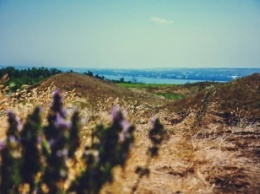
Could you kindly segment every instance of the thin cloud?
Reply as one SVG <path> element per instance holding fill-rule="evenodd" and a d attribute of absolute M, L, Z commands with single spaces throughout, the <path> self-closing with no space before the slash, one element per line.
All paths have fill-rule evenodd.
<path fill-rule="evenodd" d="M 157 24 L 161 24 L 168 25 L 166 24 L 171 24 L 174 22 L 172 20 L 168 20 L 163 18 L 156 17 L 152 17 L 151 16 L 150 21 Z"/>

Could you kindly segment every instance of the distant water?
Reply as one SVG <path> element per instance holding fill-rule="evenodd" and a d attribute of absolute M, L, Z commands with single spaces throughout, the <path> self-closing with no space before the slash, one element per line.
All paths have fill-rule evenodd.
<path fill-rule="evenodd" d="M 184 84 L 191 83 L 202 82 L 206 80 L 202 80 L 184 79 L 176 79 L 164 78 L 160 78 L 142 77 L 135 77 L 127 76 L 109 75 L 104 75 L 106 79 L 111 80 L 120 80 L 123 76 L 125 82 L 126 81 L 134 82 L 135 81 L 140 83 L 157 84 Z"/>
<path fill-rule="evenodd" d="M 191 69 L 156 69 L 140 70 L 132 69 L 134 70 L 118 69 L 88 69 L 95 74 L 94 75 L 98 74 L 99 76 L 103 76 L 107 79 L 114 80 L 124 79 L 124 81 L 138 82 L 145 83 L 168 84 L 182 84 L 200 82 L 207 81 L 222 82 L 226 82 L 231 81 L 235 79 L 250 75 L 254 73 L 260 73 L 260 68 L 205 68 L 201 69 L 197 68 Z M 89 70 L 83 69 L 75 69 L 74 71 L 83 73 Z"/>
<path fill-rule="evenodd" d="M 72 71 L 82 73 L 90 71 L 95 75 L 103 76 L 109 80 L 115 80 L 124 79 L 124 81 L 138 82 L 145 83 L 168 84 L 182 84 L 200 82 L 207 81 L 222 82 L 226 82 L 231 81 L 235 79 L 250 75 L 254 73 L 260 73 L 260 68 L 180 68 L 172 69 L 168 68 L 160 69 L 142 69 L 144 70 L 138 69 L 106 69 L 84 68 L 65 68 L 53 67 L 59 69 L 64 72 Z M 14 68 L 21 69 L 26 69 L 32 67 L 26 66 L 18 66 Z M 5 66 L 0 66 L 1 68 Z"/>

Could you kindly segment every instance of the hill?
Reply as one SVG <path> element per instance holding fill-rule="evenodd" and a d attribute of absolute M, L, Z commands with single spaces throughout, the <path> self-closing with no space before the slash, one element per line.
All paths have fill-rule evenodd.
<path fill-rule="evenodd" d="M 66 91 L 75 90 L 75 92 L 79 95 L 90 98 L 91 99 L 95 99 L 98 97 L 105 97 L 109 96 L 118 97 L 126 96 L 130 96 L 134 95 L 128 90 L 123 88 L 121 88 L 114 84 L 110 82 L 101 80 L 88 76 L 76 73 L 61 73 L 63 74 L 58 74 L 49 78 L 49 79 L 43 81 L 36 86 L 39 90 L 43 90 L 48 87 L 53 83 L 56 87 Z"/>
<path fill-rule="evenodd" d="M 164 106 L 161 107 L 156 115 L 162 122 L 167 130 L 169 135 L 160 151 L 160 156 L 152 161 L 150 166 L 151 172 L 149 178 L 141 180 L 139 191 L 138 193 L 258 193 L 260 184 L 259 180 L 260 168 L 259 162 L 260 144 L 259 106 L 260 98 L 259 92 L 260 82 L 260 74 L 253 74 L 253 75 L 222 84 L 205 84 L 201 83 L 181 86 L 164 88 L 164 92 L 169 89 L 176 93 L 182 91 L 189 89 L 196 92 L 192 95 L 188 92 L 188 96 L 184 99 L 177 101 L 166 101 Z M 136 143 L 129 161 L 129 165 L 125 170 L 130 177 L 128 178 L 117 177 L 117 182 L 105 190 L 104 194 L 115 191 L 119 192 L 124 189 L 128 192 L 136 177 L 133 172 L 136 165 L 141 166 L 145 165 L 145 149 L 149 144 L 146 139 L 145 129 L 149 128 L 149 125 L 138 125 L 140 131 L 137 135 Z"/>
<path fill-rule="evenodd" d="M 243 120 L 244 122 L 247 121 L 247 124 L 252 123 L 250 124 L 260 121 L 260 74 L 252 74 L 252 75 L 232 81 L 227 83 L 208 86 L 201 90 L 193 96 L 184 99 L 176 102 L 171 102 L 166 105 L 168 107 L 172 110 L 183 114 L 188 112 L 190 110 L 196 111 L 199 116 L 205 116 L 210 114 L 213 116 L 222 118 L 226 125 L 236 125 Z M 209 116 L 204 118 L 209 119 Z"/>

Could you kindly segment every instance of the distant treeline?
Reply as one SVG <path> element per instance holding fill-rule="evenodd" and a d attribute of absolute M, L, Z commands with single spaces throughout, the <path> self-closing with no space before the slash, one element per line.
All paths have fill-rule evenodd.
<path fill-rule="evenodd" d="M 5 67 L 0 69 L 0 78 L 7 74 L 9 78 L 7 82 L 3 85 L 8 86 L 10 87 L 9 91 L 12 92 L 16 91 L 16 90 L 21 88 L 24 85 L 34 85 L 47 78 L 57 74 L 62 73 L 62 71 L 58 69 L 54 68 L 49 68 L 41 67 L 37 68 L 35 67 L 24 69 L 18 69 L 14 67 L 10 66 L 9 67 Z M 97 74 L 94 75 L 94 73 L 90 71 L 88 71 L 82 74 L 93 77 L 101 80 L 105 80 L 105 77 Z M 136 83 L 136 80 L 131 82 L 132 81 L 125 81 L 123 77 L 118 80 L 108 80 L 117 83 Z M 75 71 L 71 70 L 67 72 L 73 72 Z M 1 84 L 3 84 L 4 83 L 0 83 Z"/>
<path fill-rule="evenodd" d="M 124 77 L 120 78 L 119 80 L 115 80 L 113 79 L 108 81 L 110 81 L 116 83 L 137 83 L 137 79 L 135 78 L 133 78 L 133 81 L 126 81 L 125 82 Z M 93 75 L 95 74 L 91 71 L 89 71 L 82 74 L 92 77 L 94 77 L 101 80 L 105 80 L 106 78 L 103 76 L 98 75 L 100 74 L 97 74 Z"/>
<path fill-rule="evenodd" d="M 103 80 L 106 78 L 103 76 L 101 76 L 97 74 L 95 76 L 94 73 L 91 71 L 90 71 L 83 73 L 83 74 L 88 76 L 97 78 L 98 79 Z"/>
<path fill-rule="evenodd" d="M 29 68 L 25 69 L 17 69 L 13 67 L 9 66 L 11 67 L 7 67 L 0 69 L 0 78 L 7 74 L 8 74 L 9 79 L 5 84 L 4 82 L 5 85 L 10 87 L 10 91 L 12 92 L 22 87 L 21 86 L 26 84 L 28 85 L 32 85 L 36 84 L 45 79 L 56 74 L 58 74 L 62 72 L 62 71 L 55 68 L 50 68 L 50 69 L 43 67 L 36 68 L 36 67 Z"/>

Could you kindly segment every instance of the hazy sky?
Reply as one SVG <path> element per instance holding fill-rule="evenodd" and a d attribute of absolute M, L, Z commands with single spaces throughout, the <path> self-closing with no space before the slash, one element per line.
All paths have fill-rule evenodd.
<path fill-rule="evenodd" d="M 260 67 L 260 0 L 37 0 L 0 0 L 0 65 L 26 65 L 59 67 L 114 68 L 127 68 L 182 67 Z"/>

